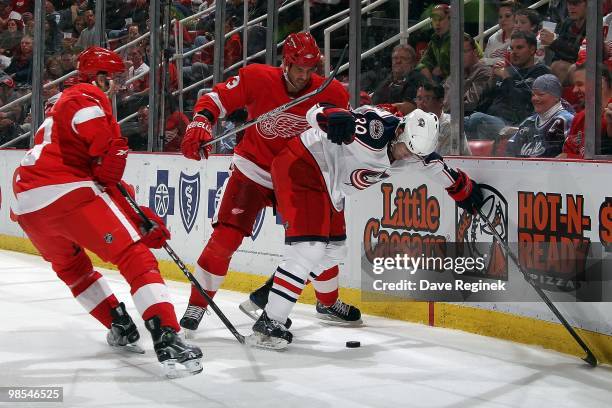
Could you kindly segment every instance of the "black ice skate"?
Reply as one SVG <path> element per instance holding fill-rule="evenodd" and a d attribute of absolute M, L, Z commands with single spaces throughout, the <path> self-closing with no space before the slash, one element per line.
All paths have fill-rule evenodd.
<path fill-rule="evenodd" d="M 182 340 L 172 328 L 168 327 L 161 327 L 159 317 L 155 316 L 144 323 L 151 333 L 157 358 L 164 368 L 164 374 L 169 378 L 174 378 L 201 373 L 203 369 L 201 362 L 203 356 L 199 347 L 185 343 Z"/>
<path fill-rule="evenodd" d="M 362 324 L 360 309 L 343 302 L 339 299 L 332 305 L 328 307 L 318 302 L 316 305 L 317 317 L 322 320 L 326 321 L 327 323 L 345 326 L 357 326 Z"/>
<path fill-rule="evenodd" d="M 250 293 L 249 298 L 239 305 L 239 309 L 244 313 L 256 321 L 260 318 L 261 312 L 265 307 L 267 305 L 269 292 L 273 283 L 273 277 L 270 277 L 263 286 Z M 292 322 L 290 318 L 288 318 L 284 326 L 288 329 L 292 326 Z"/>
<path fill-rule="evenodd" d="M 188 305 L 188 306 L 183 316 L 180 321 L 180 325 L 184 330 L 185 338 L 189 339 L 194 337 L 194 334 L 198 327 L 207 309 L 203 307 L 192 305 Z"/>
<path fill-rule="evenodd" d="M 126 310 L 124 303 L 120 303 L 116 308 L 111 310 L 111 314 L 113 318 L 109 332 L 107 334 L 107 343 L 118 350 L 144 354 L 145 352 L 137 343 L 140 337 L 139 333 L 136 326 Z"/>
<path fill-rule="evenodd" d="M 247 344 L 261 348 L 276 350 L 284 350 L 292 341 L 292 335 L 283 324 L 268 317 L 264 310 L 261 315 L 254 325 L 253 328 L 253 334 L 245 338 Z"/>

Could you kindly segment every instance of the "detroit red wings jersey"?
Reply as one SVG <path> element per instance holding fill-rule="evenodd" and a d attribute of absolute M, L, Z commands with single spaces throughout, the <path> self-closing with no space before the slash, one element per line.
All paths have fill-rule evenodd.
<path fill-rule="evenodd" d="M 330 142 L 325 134 L 320 128 L 315 116 L 322 111 L 323 107 L 315 106 L 307 112 L 307 119 L 312 128 L 308 130 L 292 143 L 303 143 L 315 159 L 325 180 L 329 195 L 335 208 L 339 211 L 343 209 L 344 197 L 365 189 L 397 173 L 416 171 L 424 171 L 430 178 L 448 188 L 454 181 L 442 157 L 435 152 L 424 158 L 416 156 L 406 159 L 391 161 L 388 152 L 388 143 L 395 138 L 395 131 L 400 119 L 391 113 L 373 106 L 363 106 L 353 110 L 356 120 L 356 131 L 354 141 L 347 145 L 338 145 Z"/>
<path fill-rule="evenodd" d="M 110 140 L 121 136 L 119 127 L 112 114 L 112 109 L 107 96 L 98 88 L 89 84 L 79 84 L 64 91 L 47 116 L 35 135 L 35 146 L 26 153 L 15 173 L 14 180 L 14 192 L 18 202 L 12 210 L 17 214 L 35 211 L 48 205 L 67 193 L 81 187 L 97 188 L 94 183 L 91 169 L 93 160 L 107 150 Z"/>
<path fill-rule="evenodd" d="M 233 163 L 250 179 L 265 187 L 272 189 L 272 182 L 269 172 L 273 158 L 285 147 L 288 140 L 299 135 L 309 127 L 305 117 L 307 111 L 317 103 L 323 102 L 344 108 L 348 108 L 348 93 L 339 82 L 333 81 L 323 92 L 273 117 L 247 129 L 243 138 L 234 151 Z M 222 118 L 240 108 L 247 108 L 249 121 L 293 99 L 287 93 L 282 68 L 258 64 L 253 64 L 241 69 L 238 76 L 233 77 L 224 83 L 217 84 L 210 93 L 203 95 L 195 106 L 194 111 L 199 112 L 206 109 L 213 113 L 215 117 Z M 300 96 L 319 87 L 325 78 L 313 73 L 310 85 L 296 96 Z"/>

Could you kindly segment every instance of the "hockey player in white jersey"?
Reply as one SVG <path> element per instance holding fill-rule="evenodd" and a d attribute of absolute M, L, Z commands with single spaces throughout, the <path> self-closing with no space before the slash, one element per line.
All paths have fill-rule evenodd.
<path fill-rule="evenodd" d="M 482 193 L 477 184 L 462 171 L 449 168 L 435 151 L 438 137 L 438 118 L 433 114 L 417 109 L 405 117 L 399 118 L 384 110 L 368 105 L 351 111 L 329 106 L 316 105 L 308 111 L 306 117 L 311 128 L 289 142 L 287 146 L 273 161 L 271 171 L 279 210 L 285 225 L 285 254 L 275 272 L 265 308 L 253 327 L 254 334 L 247 338 L 250 344 L 263 348 L 284 349 L 292 340 L 292 335 L 284 325 L 307 280 L 318 273 L 343 261 L 346 253 L 345 241 L 334 241 L 329 238 L 338 235 L 336 229 L 345 226 L 341 221 L 345 197 L 375 184 L 397 173 L 416 171 L 423 171 L 444 187 L 461 208 L 473 211 L 482 205 Z"/>

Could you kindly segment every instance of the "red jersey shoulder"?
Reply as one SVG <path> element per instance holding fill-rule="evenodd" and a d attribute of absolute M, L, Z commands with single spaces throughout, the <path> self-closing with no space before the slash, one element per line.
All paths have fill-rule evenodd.
<path fill-rule="evenodd" d="M 62 112 L 65 106 L 69 104 L 73 106 L 91 106 L 95 104 L 99 105 L 107 114 L 111 114 L 112 110 L 109 99 L 105 93 L 97 87 L 91 84 L 86 83 L 82 83 L 71 87 L 64 91 L 59 99 L 54 106 L 51 112 L 52 113 Z"/>
<path fill-rule="evenodd" d="M 249 83 L 249 85 L 253 84 L 257 84 L 257 88 L 261 88 L 261 84 L 264 83 L 269 84 L 274 83 L 277 85 L 282 85 L 282 72 L 281 68 L 262 64 L 253 64 L 243 68 L 239 72 L 240 81 L 245 81 Z"/>
<path fill-rule="evenodd" d="M 316 96 L 317 103 L 321 102 L 325 103 L 329 103 L 342 108 L 348 108 L 349 100 L 349 95 L 346 89 L 343 84 L 338 81 L 334 79 L 325 90 Z M 313 75 L 313 85 L 316 84 L 315 88 L 319 86 L 326 79 L 317 75 Z"/>

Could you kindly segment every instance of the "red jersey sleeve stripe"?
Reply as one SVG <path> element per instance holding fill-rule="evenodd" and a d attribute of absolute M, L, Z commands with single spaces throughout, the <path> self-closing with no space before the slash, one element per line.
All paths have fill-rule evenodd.
<path fill-rule="evenodd" d="M 79 133 L 76 128 L 76 126 L 85 122 L 101 117 L 105 117 L 105 114 L 102 109 L 98 106 L 92 106 L 86 107 L 81 109 L 76 112 L 72 120 L 72 128 L 75 133 Z"/>

